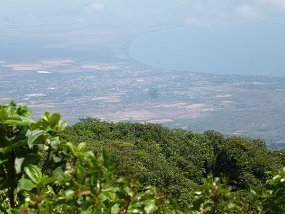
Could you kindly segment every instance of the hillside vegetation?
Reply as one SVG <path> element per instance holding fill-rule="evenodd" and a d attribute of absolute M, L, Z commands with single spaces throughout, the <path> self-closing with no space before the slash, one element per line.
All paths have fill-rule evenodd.
<path fill-rule="evenodd" d="M 210 131 L 200 134 L 180 129 L 169 129 L 157 124 L 119 123 L 106 122 L 88 118 L 70 127 L 66 127 L 67 123 L 61 120 L 59 114 L 44 113 L 38 122 L 29 118 L 31 112 L 26 106 L 19 106 L 12 102 L 6 105 L 0 105 L 0 212 L 5 213 L 285 213 L 285 167 L 285 155 L 284 150 L 273 151 L 267 148 L 264 141 L 242 137 L 226 137 L 214 131 Z"/>
<path fill-rule="evenodd" d="M 214 131 L 207 131 L 203 134 L 193 133 L 193 132 L 180 129 L 169 129 L 158 124 L 116 123 L 106 122 L 94 119 L 88 118 L 66 129 L 62 136 L 65 140 L 77 143 L 82 142 L 86 142 L 90 150 L 98 154 L 104 149 L 109 153 L 113 165 L 117 176 L 130 176 L 136 179 L 143 185 L 152 185 L 171 194 L 175 198 L 182 204 L 188 204 L 191 200 L 191 190 L 202 184 L 204 178 L 211 174 L 215 177 L 224 177 L 228 179 L 228 184 L 231 185 L 234 191 L 243 190 L 248 190 L 251 185 L 262 186 L 270 176 L 265 172 L 280 169 L 285 163 L 282 151 L 271 151 L 262 140 L 252 139 L 244 137 L 225 137 L 219 133 Z"/>

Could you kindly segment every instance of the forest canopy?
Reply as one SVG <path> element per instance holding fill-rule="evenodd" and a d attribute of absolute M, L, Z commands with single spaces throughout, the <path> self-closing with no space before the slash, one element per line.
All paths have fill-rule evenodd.
<path fill-rule="evenodd" d="M 270 150 L 262 140 L 235 136 L 226 136 L 214 131 L 207 131 L 202 134 L 180 129 L 170 129 L 157 124 L 121 123 L 108 122 L 90 118 L 84 119 L 72 126 L 67 127 L 67 123 L 60 119 L 60 114 L 46 113 L 37 121 L 30 119 L 31 110 L 24 106 L 19 106 L 13 102 L 0 106 L 0 210 L 4 213 L 156 213 L 223 213 L 227 212 L 236 213 L 285 213 L 285 167 L 285 150 Z"/>

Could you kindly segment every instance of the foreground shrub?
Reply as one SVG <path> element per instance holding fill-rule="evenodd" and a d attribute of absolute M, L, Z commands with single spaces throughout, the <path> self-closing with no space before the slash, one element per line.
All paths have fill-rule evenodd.
<path fill-rule="evenodd" d="M 252 188 L 252 192 L 258 196 L 260 200 L 260 204 L 261 208 L 260 208 L 263 212 L 264 213 L 268 213 L 268 214 L 272 213 L 281 214 L 285 213 L 285 166 L 282 170 L 281 168 L 278 172 L 269 172 L 269 173 L 272 177 L 271 179 L 267 180 L 267 185 L 268 183 L 267 189 L 263 190 L 253 187 Z"/>
<path fill-rule="evenodd" d="M 122 213 L 151 213 L 159 209 L 161 210 L 168 209 L 168 203 L 162 196 L 157 193 L 155 188 L 147 187 L 142 188 L 138 183 L 128 179 L 117 179 L 112 173 L 107 155 L 103 152 L 103 156 L 98 158 L 92 152 L 84 150 L 84 143 L 77 145 L 70 143 L 62 143 L 59 138 L 60 133 L 65 129 L 66 122 L 60 120 L 60 114 L 55 114 L 45 113 L 37 123 L 29 118 L 31 111 L 23 106 L 18 106 L 13 102 L 7 105 L 0 105 L 0 173 L 0 210 L 4 213 L 14 212 L 19 213 Z"/>

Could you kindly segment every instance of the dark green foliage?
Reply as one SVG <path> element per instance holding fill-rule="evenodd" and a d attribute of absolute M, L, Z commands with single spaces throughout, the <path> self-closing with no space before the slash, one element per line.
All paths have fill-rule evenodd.
<path fill-rule="evenodd" d="M 238 213 L 242 209 L 239 203 L 239 200 L 236 199 L 231 192 L 231 187 L 226 184 L 222 182 L 220 178 L 213 178 L 211 175 L 208 179 L 203 179 L 203 184 L 198 187 L 195 191 L 191 209 L 198 212 L 203 213 Z"/>
<path fill-rule="evenodd" d="M 215 131 L 207 131 L 203 135 L 179 129 L 172 130 L 153 124 L 109 123 L 91 119 L 84 120 L 63 132 L 66 122 L 60 120 L 60 114 L 45 113 L 38 122 L 29 119 L 30 109 L 12 103 L 0 107 L 0 213 L 152 213 L 285 213 L 285 168 L 279 171 L 275 170 L 284 163 L 284 150 L 272 151 L 268 149 L 263 141 L 241 137 L 225 137 Z M 154 187 L 149 185 L 159 187 L 160 191 Z M 117 178 L 122 175 L 126 178 Z M 114 169 L 117 176 L 112 173 Z M 74 141 L 77 145 L 69 142 Z"/>
<path fill-rule="evenodd" d="M 260 207 L 263 211 L 263 213 L 270 214 L 272 213 L 281 214 L 285 213 L 285 166 L 284 168 L 279 170 L 280 171 L 272 172 L 272 171 L 268 173 L 272 176 L 267 182 L 268 185 L 266 190 L 255 187 L 252 187 L 252 192 L 258 196 L 260 200 Z"/>
<path fill-rule="evenodd" d="M 208 131 L 203 134 L 199 134 L 180 129 L 171 130 L 160 125 L 156 124 L 122 123 L 111 123 L 89 118 L 83 120 L 71 127 L 68 127 L 62 136 L 64 140 L 75 142 L 86 141 L 91 149 L 99 153 L 102 148 L 106 149 L 110 153 L 111 161 L 115 167 L 115 171 L 118 176 L 131 176 L 137 179 L 144 185 L 153 185 L 169 193 L 180 201 L 182 205 L 188 203 L 191 199 L 190 190 L 201 183 L 203 178 L 206 178 L 209 173 L 212 173 L 214 177 L 227 177 L 231 186 L 233 191 L 242 190 L 248 190 L 250 185 L 260 185 L 264 184 L 268 176 L 265 172 L 271 170 L 275 170 L 281 167 L 280 158 L 274 154 L 274 152 L 267 148 L 263 141 L 244 137 L 225 137 L 219 133 L 212 131 Z"/>
<path fill-rule="evenodd" d="M 103 148 L 109 152 L 111 160 L 115 167 L 117 175 L 122 176 L 131 176 L 135 178 L 144 185 L 153 185 L 160 188 L 161 190 L 169 192 L 173 196 L 177 198 L 183 203 L 187 203 L 191 199 L 190 190 L 200 182 L 202 177 L 207 174 L 208 165 L 211 164 L 212 159 L 210 151 L 210 145 L 207 144 L 207 140 L 204 136 L 187 131 L 178 129 L 173 131 L 156 124 L 142 124 L 120 123 L 109 123 L 91 119 L 86 119 L 72 127 L 68 127 L 66 131 L 62 137 L 68 141 L 78 142 L 83 141 L 87 142 L 91 149 L 100 152 L 99 148 Z"/>
<path fill-rule="evenodd" d="M 225 176 L 229 179 L 229 183 L 237 189 L 248 189 L 249 185 L 257 185 L 261 183 L 265 183 L 266 179 L 268 179 L 268 176 L 265 172 L 272 170 L 275 170 L 281 167 L 280 160 L 274 153 L 274 152 L 267 148 L 264 142 L 260 140 L 252 139 L 244 137 L 232 137 L 224 138 L 221 134 L 211 131 L 204 133 L 208 136 L 213 147 L 214 155 L 214 163 L 212 167 L 212 172 L 215 177 Z"/>
<path fill-rule="evenodd" d="M 276 150 L 274 152 L 275 157 L 276 156 L 278 160 L 281 165 L 285 166 L 285 149 L 283 148 L 284 149 Z"/>

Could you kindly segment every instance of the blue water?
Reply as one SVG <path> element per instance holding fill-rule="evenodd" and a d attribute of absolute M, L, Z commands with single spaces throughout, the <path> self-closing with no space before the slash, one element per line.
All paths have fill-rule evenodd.
<path fill-rule="evenodd" d="M 225 74 L 258 75 L 281 76 L 285 76 L 285 19 L 272 19 L 249 23 L 248 24 L 242 23 L 230 26 L 208 27 L 192 27 L 188 26 L 162 30 L 145 34 L 135 39 L 129 50 L 130 56 L 138 60 L 147 64 L 164 68 L 169 69 L 208 73 Z"/>

